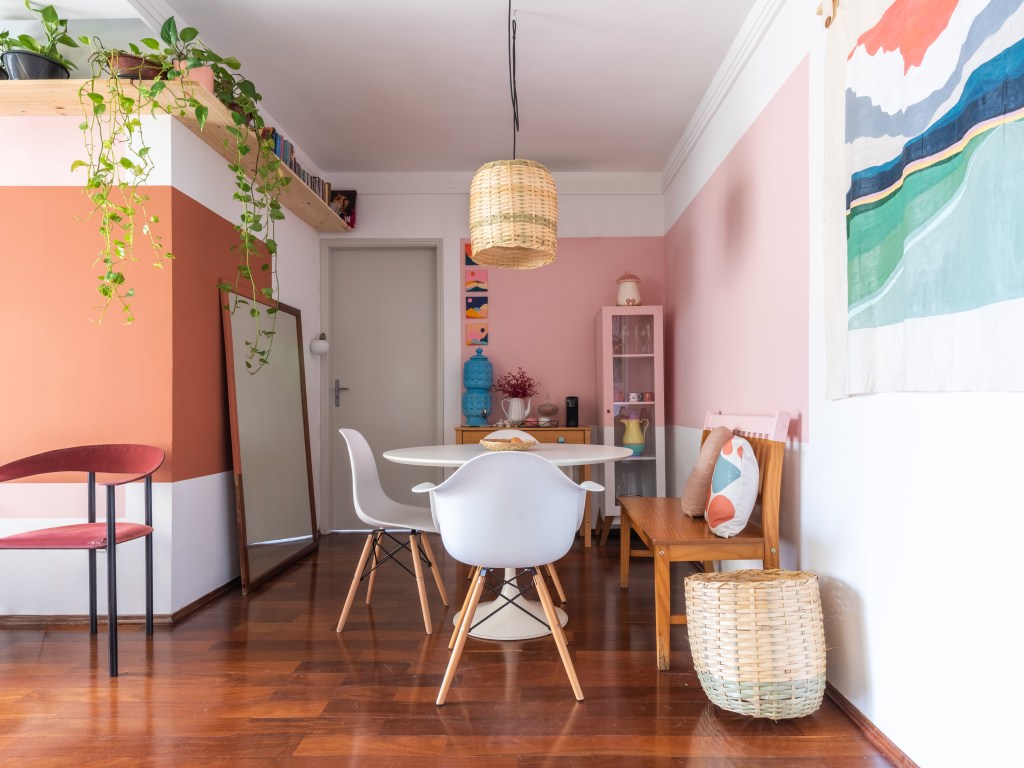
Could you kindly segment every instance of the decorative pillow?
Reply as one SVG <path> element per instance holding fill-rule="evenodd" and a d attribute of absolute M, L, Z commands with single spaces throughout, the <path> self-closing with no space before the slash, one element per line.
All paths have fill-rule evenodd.
<path fill-rule="evenodd" d="M 714 468 L 706 511 L 706 516 L 711 532 L 722 537 L 731 537 L 741 532 L 750 518 L 757 496 L 759 481 L 759 469 L 753 449 L 746 439 L 734 435 L 723 446 Z"/>
<path fill-rule="evenodd" d="M 712 475 L 720 452 L 723 446 L 733 434 L 729 428 L 722 426 L 716 428 L 709 433 L 702 446 L 697 460 L 686 482 L 681 499 L 682 512 L 691 517 L 700 517 L 704 515 L 711 486 Z"/>

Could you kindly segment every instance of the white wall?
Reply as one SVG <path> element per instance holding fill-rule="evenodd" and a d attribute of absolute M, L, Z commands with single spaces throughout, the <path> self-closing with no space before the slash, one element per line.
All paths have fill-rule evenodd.
<path fill-rule="evenodd" d="M 797 466 L 783 490 L 783 500 L 796 493 L 798 515 L 783 520 L 783 564 L 817 572 L 822 590 L 828 648 L 828 680 L 882 732 L 920 766 L 1013 765 L 1016 746 L 1010 720 L 1023 678 L 1015 658 L 1017 639 L 1009 623 L 1017 605 L 1016 568 L 1008 548 L 998 547 L 981 563 L 970 544 L 989 535 L 1008 543 L 1020 538 L 1024 528 L 1015 481 L 1021 471 L 1013 440 L 1024 426 L 1024 393 L 890 394 L 833 401 L 825 400 L 824 307 L 822 258 L 823 80 L 825 30 L 811 3 L 791 0 L 782 4 L 737 82 L 666 193 L 666 220 L 671 224 L 728 151 L 719 140 L 749 126 L 768 100 L 748 94 L 773 95 L 803 56 L 811 56 L 810 119 L 811 230 L 809 313 L 809 440 L 787 453 L 787 464 Z M 693 461 L 693 430 L 675 429 L 672 440 L 680 462 Z M 764 2 L 751 15 L 774 3 Z"/>

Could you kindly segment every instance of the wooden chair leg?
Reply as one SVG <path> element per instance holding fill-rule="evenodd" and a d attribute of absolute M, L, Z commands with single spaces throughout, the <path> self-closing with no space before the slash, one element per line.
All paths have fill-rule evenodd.
<path fill-rule="evenodd" d="M 563 605 L 568 601 L 564 591 L 556 570 L 553 563 L 548 563 L 546 567 L 560 601 Z"/>
<path fill-rule="evenodd" d="M 472 581 L 467 592 L 452 633 L 448 647 L 450 651 L 454 646 L 456 639 L 467 614 L 466 610 L 476 582 Z M 481 568 L 478 566 L 470 569 L 470 578 L 473 579 L 480 574 Z"/>
<path fill-rule="evenodd" d="M 357 591 L 363 570 L 369 557 L 374 538 L 372 531 L 367 537 L 352 581 L 336 628 L 336 632 L 342 632 Z"/>
<path fill-rule="evenodd" d="M 365 604 L 370 606 L 377 572 L 377 567 L 381 562 L 380 557 L 382 548 L 380 542 L 384 535 L 383 529 L 379 529 L 371 533 L 374 539 L 374 547 L 373 558 L 371 562 L 371 570 L 369 574 Z"/>
<path fill-rule="evenodd" d="M 417 532 L 410 532 L 409 538 L 410 552 L 412 558 L 414 569 L 417 587 L 420 599 L 426 634 L 432 634 L 432 627 L 423 574 L 423 570 L 418 547 L 416 542 L 417 536 Z"/>
<path fill-rule="evenodd" d="M 419 535 L 422 547 L 427 557 L 431 564 L 430 567 L 442 601 L 443 605 L 447 607 L 449 603 L 443 581 L 430 544 L 428 535 L 420 531 Z"/>
<path fill-rule="evenodd" d="M 534 576 L 534 584 L 544 610 L 559 652 L 561 659 L 577 701 L 582 701 L 584 697 L 568 651 L 565 636 L 548 590 L 540 573 L 536 572 Z"/>
<path fill-rule="evenodd" d="M 612 518 L 605 514 L 602 518 L 601 532 L 599 542 L 599 546 L 605 546 L 607 542 L 612 526 Z"/>
<path fill-rule="evenodd" d="M 479 573 L 467 598 L 467 602 L 463 614 L 454 648 L 448 664 L 436 702 L 438 706 L 443 705 L 445 701 L 456 671 L 477 606 L 481 596 L 486 578 L 486 571 L 478 568 Z"/>

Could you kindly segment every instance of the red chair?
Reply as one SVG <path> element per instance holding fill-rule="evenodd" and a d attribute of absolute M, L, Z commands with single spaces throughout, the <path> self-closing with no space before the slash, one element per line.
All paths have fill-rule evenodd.
<path fill-rule="evenodd" d="M 108 608 L 109 668 L 111 677 L 118 676 L 117 644 L 116 544 L 144 537 L 146 541 L 146 633 L 151 636 L 153 631 L 152 504 L 152 475 L 164 462 L 165 452 L 153 446 L 130 444 L 111 444 L 74 447 L 50 451 L 20 459 L 0 467 L 0 482 L 58 472 L 85 472 L 88 476 L 88 522 L 27 531 L 0 538 L 0 549 L 85 549 L 89 553 L 90 635 L 97 632 L 96 550 L 106 549 L 108 572 Z M 115 487 L 141 479 L 145 479 L 145 524 L 115 521 Z M 96 522 L 96 494 L 97 474 L 101 485 L 106 485 L 106 522 Z"/>

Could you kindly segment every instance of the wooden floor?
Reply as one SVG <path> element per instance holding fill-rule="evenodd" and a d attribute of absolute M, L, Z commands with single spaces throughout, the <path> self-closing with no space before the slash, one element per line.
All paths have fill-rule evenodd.
<path fill-rule="evenodd" d="M 341 635 L 334 628 L 363 537 L 337 534 L 321 538 L 321 550 L 248 597 L 232 591 L 173 625 L 160 627 L 148 642 L 141 626 L 121 626 L 121 677 L 108 679 L 105 631 L 91 641 L 84 626 L 0 629 L 0 766 L 332 766 L 539 768 L 543 766 L 742 768 L 879 768 L 890 765 L 827 698 L 819 712 L 801 719 L 776 722 L 751 719 L 720 710 L 708 702 L 692 669 L 684 626 L 673 627 L 672 672 L 656 671 L 650 561 L 635 561 L 630 590 L 618 589 L 618 542 L 585 550 L 578 544 L 558 568 L 569 597 L 567 635 L 586 701 L 575 702 L 551 638 L 502 644 L 470 639 L 447 704 L 439 709 L 434 702 L 447 660 L 450 625 L 466 589 L 466 569 L 453 563 L 435 543 L 454 606 L 443 610 L 432 583 L 428 583 L 436 629 L 432 636 L 425 635 L 412 578 L 395 566 L 380 570 L 372 610 L 359 598 Z"/>

